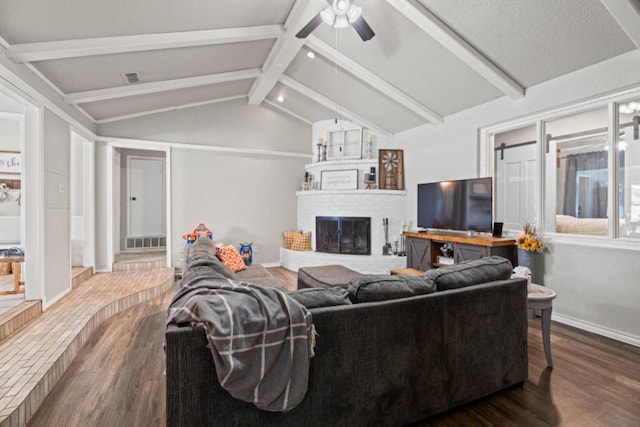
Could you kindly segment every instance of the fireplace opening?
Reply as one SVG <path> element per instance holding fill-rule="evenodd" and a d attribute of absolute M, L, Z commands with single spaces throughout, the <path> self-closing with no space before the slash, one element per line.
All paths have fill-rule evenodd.
<path fill-rule="evenodd" d="M 316 252 L 347 254 L 360 255 L 371 255 L 370 235 L 371 237 L 370 229 L 371 219 L 368 217 L 316 217 Z"/>

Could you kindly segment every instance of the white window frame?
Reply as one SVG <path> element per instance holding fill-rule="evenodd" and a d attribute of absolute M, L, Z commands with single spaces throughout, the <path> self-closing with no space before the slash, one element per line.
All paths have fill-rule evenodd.
<path fill-rule="evenodd" d="M 640 249 L 640 239 L 620 236 L 619 231 L 619 196 L 617 191 L 608 191 L 608 211 L 615 214 L 609 215 L 608 236 L 596 236 L 551 232 L 545 230 L 545 206 L 544 202 L 546 197 L 545 178 L 546 165 L 545 158 L 546 151 L 544 122 L 604 107 L 608 107 L 608 136 L 610 152 L 618 152 L 618 139 L 617 134 L 619 126 L 618 104 L 640 99 L 640 86 L 632 88 L 607 94 L 559 107 L 528 115 L 480 128 L 478 132 L 478 169 L 480 176 L 495 176 L 495 152 L 494 135 L 535 124 L 537 136 L 537 155 L 536 159 L 538 167 L 537 182 L 539 194 L 537 210 L 538 226 L 539 232 L 547 238 L 564 243 L 574 243 L 586 246 Z M 618 180 L 619 160 L 618 156 L 608 155 L 608 180 L 610 188 L 618 188 Z M 512 237 L 520 234 L 521 230 L 505 229 L 504 234 Z"/>

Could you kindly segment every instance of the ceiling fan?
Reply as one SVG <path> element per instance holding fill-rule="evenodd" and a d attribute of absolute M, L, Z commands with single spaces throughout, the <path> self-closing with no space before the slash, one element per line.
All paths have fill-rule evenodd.
<path fill-rule="evenodd" d="M 323 22 L 336 28 L 345 28 L 351 25 L 359 35 L 363 41 L 369 40 L 375 36 L 374 32 L 362 16 L 362 8 L 352 4 L 352 0 L 327 0 L 329 6 L 324 9 L 308 22 L 295 36 L 299 38 L 305 38 Z"/>

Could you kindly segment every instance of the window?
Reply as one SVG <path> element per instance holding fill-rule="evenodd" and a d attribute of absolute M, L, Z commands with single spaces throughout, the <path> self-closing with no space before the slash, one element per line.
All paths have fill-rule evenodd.
<path fill-rule="evenodd" d="M 595 110 L 581 113 L 545 122 L 546 144 L 546 193 L 545 210 L 547 217 L 547 230 L 562 233 L 608 236 L 608 194 L 609 190 L 608 165 L 608 111 L 605 107 Z"/>
<path fill-rule="evenodd" d="M 620 190 L 619 205 L 620 214 L 619 229 L 620 236 L 625 237 L 640 238 L 640 97 L 637 100 L 618 104 L 619 120 L 618 130 L 620 137 L 618 144 L 618 150 L 620 154 L 620 159 L 618 171 L 618 181 Z"/>
<path fill-rule="evenodd" d="M 581 103 L 573 107 L 565 107 L 487 129 L 481 133 L 481 169 L 494 176 L 494 221 L 503 222 L 505 230 L 518 233 L 527 222 L 543 231 L 578 236 L 592 236 L 599 239 L 610 238 L 640 243 L 640 87 L 634 89 Z"/>

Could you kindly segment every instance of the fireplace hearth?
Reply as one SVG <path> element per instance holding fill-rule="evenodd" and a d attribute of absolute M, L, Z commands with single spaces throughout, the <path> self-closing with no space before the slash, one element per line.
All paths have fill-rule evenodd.
<path fill-rule="evenodd" d="M 316 252 L 358 255 L 371 255 L 371 217 L 339 217 L 316 217 Z"/>

